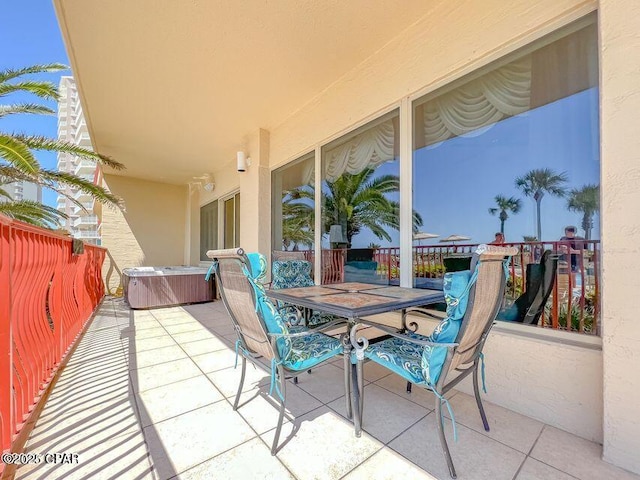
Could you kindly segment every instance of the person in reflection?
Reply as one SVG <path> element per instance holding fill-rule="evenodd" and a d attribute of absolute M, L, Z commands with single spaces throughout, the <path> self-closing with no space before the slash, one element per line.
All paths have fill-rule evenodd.
<path fill-rule="evenodd" d="M 499 245 L 501 245 L 505 243 L 505 239 L 504 234 L 500 232 L 496 232 L 495 234 L 495 238 L 494 239 L 490 244 Z"/>
<path fill-rule="evenodd" d="M 585 247 L 584 238 L 576 235 L 577 227 L 570 225 L 564 228 L 565 234 L 560 239 L 560 251 L 564 253 L 560 259 L 566 262 L 567 260 L 567 254 L 570 254 L 570 258 L 571 272 L 577 272 L 579 269 L 579 260 Z"/>

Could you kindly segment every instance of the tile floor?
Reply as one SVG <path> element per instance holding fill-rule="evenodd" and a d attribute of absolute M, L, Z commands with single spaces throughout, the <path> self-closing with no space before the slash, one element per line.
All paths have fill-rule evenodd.
<path fill-rule="evenodd" d="M 288 412 L 277 457 L 269 454 L 277 417 L 276 402 L 268 395 L 269 379 L 266 367 L 259 363 L 248 367 L 241 409 L 234 413 L 231 406 L 241 372 L 234 369 L 234 334 L 221 302 L 150 310 L 130 311 L 121 299 L 107 298 L 59 379 L 26 445 L 29 453 L 78 453 L 78 464 L 42 464 L 20 467 L 15 477 L 21 480 L 86 479 L 417 479 L 450 479 L 437 437 L 432 395 L 415 387 L 411 395 L 406 394 L 403 380 L 375 364 L 366 364 L 365 431 L 359 439 L 346 419 L 341 359 L 299 376 L 299 385 L 287 384 Z M 602 447 L 485 401 L 492 432 L 484 432 L 473 398 L 455 391 L 450 400 L 457 419 L 458 442 L 453 442 L 450 421 L 445 426 L 459 479 L 636 479 L 640 478 L 599 460 Z"/>

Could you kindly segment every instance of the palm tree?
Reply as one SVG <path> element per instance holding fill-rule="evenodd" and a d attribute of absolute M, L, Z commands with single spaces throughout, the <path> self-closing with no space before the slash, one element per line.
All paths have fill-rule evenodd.
<path fill-rule="evenodd" d="M 312 246 L 314 239 L 314 232 L 313 190 L 306 187 L 301 187 L 290 191 L 283 192 L 282 221 L 282 238 L 283 246 L 287 251 L 291 245 L 293 250 L 298 250 L 299 245 Z M 311 200 L 305 203 L 302 199 Z"/>
<path fill-rule="evenodd" d="M 0 196 L 8 200 L 0 205 L 0 212 L 8 216 L 42 226 L 58 223 L 60 219 L 66 218 L 66 214 L 36 202 L 14 201 L 1 186 L 5 184 L 20 181 L 31 182 L 51 189 L 68 198 L 75 204 L 84 210 L 83 205 L 64 192 L 63 185 L 79 189 L 101 203 L 122 208 L 122 199 L 89 181 L 66 172 L 60 172 L 42 168 L 33 151 L 50 151 L 70 154 L 83 159 L 88 159 L 118 170 L 125 167 L 109 157 L 70 143 L 40 136 L 20 133 L 7 133 L 0 131 Z M 24 79 L 27 75 L 66 70 L 67 66 L 59 64 L 48 64 L 28 67 L 16 70 L 11 69 L 0 71 L 0 97 L 15 93 L 28 93 L 45 100 L 57 101 L 59 97 L 58 89 L 52 82 Z M 17 103 L 8 105 L 0 105 L 0 119 L 10 114 L 35 114 L 54 115 L 55 111 L 44 105 L 33 103 Z"/>
<path fill-rule="evenodd" d="M 537 238 L 542 240 L 541 223 L 541 201 L 545 194 L 548 193 L 553 196 L 564 197 L 566 193 L 564 185 L 568 180 L 567 172 L 557 173 L 551 169 L 545 168 L 543 169 L 535 169 L 530 171 L 521 177 L 516 178 L 515 183 L 518 188 L 521 189 L 525 196 L 531 197 L 535 200 L 536 204 Z"/>
<path fill-rule="evenodd" d="M 593 218 L 595 214 L 599 212 L 599 185 L 592 184 L 588 184 L 579 189 L 572 189 L 569 193 L 567 204 L 567 208 L 571 211 L 579 212 L 583 214 L 582 223 L 582 227 L 585 232 L 585 239 L 590 241 L 593 224 Z"/>
<path fill-rule="evenodd" d="M 347 246 L 350 247 L 354 236 L 358 234 L 362 228 L 368 228 L 378 239 L 392 241 L 384 227 L 389 227 L 399 230 L 399 203 L 388 199 L 385 194 L 399 192 L 399 178 L 394 175 L 383 175 L 372 179 L 375 169 L 367 168 L 356 174 L 345 173 L 333 182 L 328 182 L 322 196 L 323 214 L 323 228 L 326 233 L 330 230 L 331 225 L 342 224 L 347 241 Z M 417 233 L 418 229 L 422 224 L 422 217 L 414 209 L 413 214 L 413 232 Z"/>
<path fill-rule="evenodd" d="M 514 197 L 507 198 L 501 195 L 497 195 L 494 199 L 497 207 L 488 208 L 491 215 L 496 215 L 499 211 L 500 227 L 500 232 L 504 235 L 504 224 L 509 217 L 508 212 L 516 214 L 521 210 L 522 204 L 521 200 Z"/>

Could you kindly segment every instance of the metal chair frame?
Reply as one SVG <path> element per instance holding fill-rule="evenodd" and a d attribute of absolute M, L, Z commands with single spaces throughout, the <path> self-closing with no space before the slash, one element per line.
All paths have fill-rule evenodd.
<path fill-rule="evenodd" d="M 221 263 L 233 262 L 251 271 L 250 262 L 242 248 L 208 251 L 206 255 L 214 260 L 213 269 L 222 301 L 226 308 L 238 336 L 239 346 L 237 352 L 242 358 L 241 374 L 240 381 L 232 409 L 237 412 L 245 378 L 247 358 L 252 361 L 263 356 L 269 360 L 276 359 L 278 388 L 281 394 L 277 427 L 271 449 L 271 454 L 276 455 L 286 407 L 286 379 L 295 378 L 301 370 L 291 370 L 283 366 L 281 357 L 276 343 L 279 338 L 294 338 L 317 333 L 325 330 L 329 330 L 344 322 L 344 320 L 335 321 L 307 331 L 285 334 L 275 334 L 269 332 L 260 311 L 257 307 L 256 296 L 248 278 L 246 278 L 247 287 L 251 292 L 251 299 L 256 322 L 261 326 L 258 331 L 262 334 L 262 338 L 257 338 L 248 334 L 242 327 L 234 308 L 230 303 L 225 292 L 225 275 L 221 271 Z M 345 385 L 350 379 L 350 369 L 345 369 Z M 249 346 L 254 345 L 262 350 L 261 352 Z"/>
<path fill-rule="evenodd" d="M 473 374 L 473 385 L 475 398 L 485 431 L 490 429 L 480 395 L 478 377 L 478 370 L 482 357 L 482 351 L 502 302 L 506 286 L 506 278 L 503 274 L 491 308 L 484 321 L 485 323 L 477 340 L 462 351 L 459 346 L 464 341 L 476 303 L 477 282 L 469 291 L 467 309 L 462 321 L 455 343 L 438 343 L 412 338 L 393 329 L 362 320 L 352 329 L 350 338 L 356 352 L 357 362 L 357 385 L 359 397 L 359 411 L 361 420 L 364 406 L 362 371 L 362 364 L 364 360 L 364 351 L 368 346 L 368 340 L 363 337 L 358 338 L 356 331 L 360 323 L 374 326 L 389 335 L 400 338 L 408 342 L 424 346 L 431 346 L 446 347 L 448 351 L 439 378 L 435 385 L 431 386 L 419 385 L 434 391 L 436 398 L 436 406 L 435 410 L 438 434 L 443 452 L 452 478 L 458 478 L 455 469 L 444 432 L 442 409 L 445 395 L 465 378 L 469 375 Z M 432 317 L 429 313 L 419 308 L 413 308 L 402 311 L 402 325 L 411 330 L 412 323 L 407 324 L 406 315 L 413 312 Z M 481 255 L 478 262 L 499 262 L 504 264 L 504 258 L 491 258 L 483 259 Z M 448 380 L 449 373 L 458 372 L 455 378 Z M 506 255 L 512 255 L 512 251 L 501 246 L 504 250 Z M 466 360 L 463 364 L 458 364 L 457 356 Z M 489 252 L 498 251 L 498 247 L 490 247 Z M 476 257 L 472 263 L 474 269 Z M 356 436 L 359 433 L 356 425 Z M 482 281 L 479 274 L 478 282 Z M 476 319 L 477 323 L 483 319 Z M 414 328 L 418 326 L 413 322 Z"/>

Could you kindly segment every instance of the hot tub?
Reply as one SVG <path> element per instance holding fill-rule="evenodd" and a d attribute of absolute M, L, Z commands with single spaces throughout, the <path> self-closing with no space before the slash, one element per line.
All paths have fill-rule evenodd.
<path fill-rule="evenodd" d="M 209 281 L 205 281 L 206 268 L 186 266 L 166 266 L 162 267 L 136 267 L 123 270 L 123 281 L 125 298 L 131 308 L 146 308 L 193 303 L 212 301 L 215 297 L 215 290 L 213 276 Z"/>

